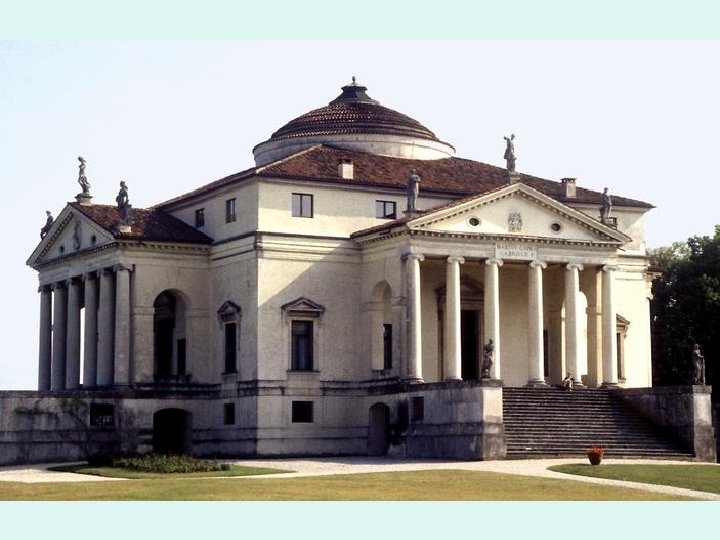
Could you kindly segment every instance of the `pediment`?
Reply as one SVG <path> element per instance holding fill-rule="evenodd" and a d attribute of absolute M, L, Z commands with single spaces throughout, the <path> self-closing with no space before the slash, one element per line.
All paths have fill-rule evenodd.
<path fill-rule="evenodd" d="M 26 263 L 33 267 L 53 260 L 82 254 L 113 242 L 114 238 L 112 234 L 79 212 L 68 204 L 53 222 L 48 232 L 40 242 Z"/>
<path fill-rule="evenodd" d="M 407 224 L 407 228 L 448 233 L 527 238 L 539 238 L 573 242 L 602 242 L 623 244 L 632 240 L 628 236 L 582 212 L 557 201 L 522 183 L 515 183 L 489 193 L 453 203 L 410 220 Z"/>
<path fill-rule="evenodd" d="M 289 314 L 291 316 L 301 316 L 318 317 L 325 312 L 325 307 L 304 297 L 301 297 L 282 306 L 282 310 Z"/>

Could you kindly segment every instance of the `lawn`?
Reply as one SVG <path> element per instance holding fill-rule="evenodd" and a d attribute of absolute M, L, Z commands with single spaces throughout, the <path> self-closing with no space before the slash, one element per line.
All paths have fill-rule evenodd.
<path fill-rule="evenodd" d="M 548 469 L 559 472 L 585 476 L 672 486 L 686 488 L 699 491 L 720 494 L 720 466 L 709 464 L 668 465 L 654 464 L 633 465 L 629 464 L 603 464 L 599 466 L 594 466 L 587 464 L 569 464 L 552 466 Z"/>
<path fill-rule="evenodd" d="M 166 501 L 178 500 L 317 501 L 630 501 L 689 500 L 684 498 L 633 489 L 591 484 L 569 480 L 562 480 L 485 472 L 452 470 L 377 473 L 290 478 L 185 478 L 142 479 L 117 482 L 42 483 L 32 484 L 13 482 L 0 482 L 0 500 L 84 500 L 143 500 Z"/>

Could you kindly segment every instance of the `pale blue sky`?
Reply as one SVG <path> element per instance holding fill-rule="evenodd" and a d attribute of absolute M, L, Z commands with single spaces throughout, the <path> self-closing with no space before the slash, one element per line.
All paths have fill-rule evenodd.
<path fill-rule="evenodd" d="M 85 156 L 95 203 L 113 203 L 121 178 L 129 185 L 131 203 L 137 207 L 151 205 L 252 165 L 252 147 L 292 118 L 332 101 L 354 74 L 382 104 L 414 117 L 456 147 L 458 156 L 503 166 L 504 135 L 516 133 L 517 170 L 546 178 L 577 177 L 579 185 L 647 201 L 657 206 L 647 218 L 647 242 L 653 248 L 697 234 L 711 234 L 720 217 L 716 207 L 717 179 L 712 159 L 720 141 L 719 79 L 714 68 L 720 49 L 718 42 L 492 42 L 325 41 L 199 42 L 55 42 L 0 42 L 0 176 L 3 180 L 6 236 L 1 330 L 5 353 L 0 356 L 0 389 L 31 389 L 36 386 L 38 297 L 36 273 L 24 264 L 37 243 L 47 208 L 56 215 L 77 193 L 77 155 Z"/>

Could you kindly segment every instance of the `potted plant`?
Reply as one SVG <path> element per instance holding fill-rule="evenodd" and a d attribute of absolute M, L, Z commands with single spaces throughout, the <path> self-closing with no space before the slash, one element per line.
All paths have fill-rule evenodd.
<path fill-rule="evenodd" d="M 599 465 L 605 452 L 604 448 L 598 445 L 594 445 L 587 449 L 587 455 L 591 465 Z"/>

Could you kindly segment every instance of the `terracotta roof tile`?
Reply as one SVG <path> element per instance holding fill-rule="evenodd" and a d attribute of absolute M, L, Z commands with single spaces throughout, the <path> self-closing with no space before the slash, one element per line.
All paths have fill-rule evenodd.
<path fill-rule="evenodd" d="M 456 157 L 433 160 L 418 160 L 381 156 L 319 144 L 313 147 L 264 166 L 245 170 L 203 186 L 187 194 L 157 205 L 157 209 L 192 199 L 227 185 L 262 176 L 317 181 L 339 184 L 362 185 L 405 189 L 410 170 L 416 169 L 421 178 L 420 191 L 455 195 L 460 197 L 482 194 L 507 184 L 506 169 L 483 163 Z M 600 206 L 602 202 L 602 193 L 577 186 L 577 197 L 570 199 L 565 197 L 562 183 L 524 174 L 520 174 L 522 182 L 563 203 L 586 203 Z M 650 209 L 652 204 L 623 197 L 612 194 L 613 205 Z M 350 180 L 338 177 L 338 165 L 344 161 L 352 161 L 354 168 L 354 178 Z"/>
<path fill-rule="evenodd" d="M 132 222 L 131 233 L 122 233 L 116 230 L 121 218 L 116 206 L 104 205 L 82 205 L 71 202 L 71 206 L 105 229 L 112 232 L 116 239 L 139 240 L 182 243 L 203 244 L 210 244 L 214 241 L 203 233 L 171 215 L 159 209 L 132 209 Z"/>

